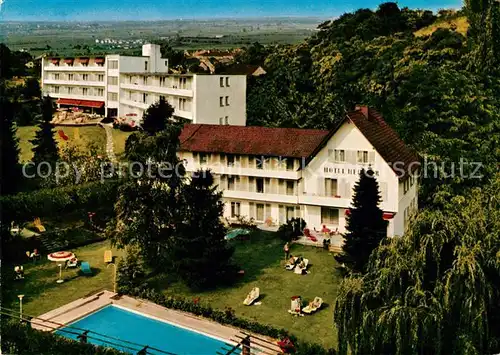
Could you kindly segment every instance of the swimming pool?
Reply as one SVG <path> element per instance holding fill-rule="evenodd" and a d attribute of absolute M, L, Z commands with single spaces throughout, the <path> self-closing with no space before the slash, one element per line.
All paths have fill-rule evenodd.
<path fill-rule="evenodd" d="M 221 340 L 142 315 L 113 305 L 109 305 L 69 325 L 71 327 L 75 327 L 93 331 L 97 333 L 145 346 L 145 345 L 168 352 L 180 355 L 212 355 L 221 350 L 225 343 Z M 113 345 L 94 339 L 89 338 L 88 342 L 98 345 L 111 346 L 122 351 L 135 354 L 142 346 L 129 344 L 90 333 L 89 337 L 97 337 L 117 344 Z M 58 330 L 57 334 L 76 340 L 78 335 Z M 147 354 L 165 354 L 148 348 Z M 80 332 L 74 329 L 65 328 L 69 331 Z"/>

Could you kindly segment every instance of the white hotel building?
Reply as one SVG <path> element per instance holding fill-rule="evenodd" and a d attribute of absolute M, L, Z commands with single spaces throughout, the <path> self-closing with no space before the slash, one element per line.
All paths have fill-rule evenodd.
<path fill-rule="evenodd" d="M 129 115 L 142 117 L 143 112 L 152 104 L 158 101 L 161 96 L 175 108 L 174 116 L 189 119 L 192 123 L 246 125 L 246 75 L 172 74 L 168 74 L 168 59 L 161 58 L 160 45 L 147 44 L 142 47 L 142 56 L 133 56 L 113 55 L 82 57 L 42 57 L 42 92 L 54 98 L 60 107 L 78 107 L 89 112 L 93 112 L 110 117 L 123 117 Z"/>
<path fill-rule="evenodd" d="M 270 220 L 278 226 L 293 217 L 302 217 L 311 230 L 315 228 L 320 230 L 324 224 L 331 229 L 344 233 L 353 193 L 353 188 L 359 177 L 359 171 L 370 166 L 375 171 L 379 184 L 382 201 L 380 206 L 388 222 L 388 236 L 403 235 L 411 214 L 417 209 L 417 178 L 411 176 L 418 168 L 418 157 L 400 139 L 377 112 L 365 106 L 347 115 L 343 121 L 332 131 L 282 128 L 243 127 L 197 124 L 189 124 L 184 127 L 180 139 L 180 156 L 185 162 L 187 171 L 192 172 L 200 169 L 211 169 L 222 192 L 225 205 L 224 217 L 235 220 L 238 215 L 254 218 L 258 224 Z"/>

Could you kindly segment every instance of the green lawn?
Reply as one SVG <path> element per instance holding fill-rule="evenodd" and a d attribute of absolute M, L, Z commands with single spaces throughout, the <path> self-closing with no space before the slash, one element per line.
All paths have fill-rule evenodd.
<path fill-rule="evenodd" d="M 333 325 L 333 307 L 341 277 L 336 268 L 336 263 L 332 255 L 323 249 L 293 245 L 291 249 L 292 254 L 305 256 L 310 262 L 309 275 L 298 275 L 284 269 L 283 243 L 272 233 L 259 231 L 251 234 L 249 240 L 236 240 L 231 242 L 236 247 L 235 260 L 246 273 L 241 280 L 231 287 L 198 293 L 192 292 L 183 283 L 175 281 L 175 277 L 157 276 L 149 281 L 150 285 L 168 294 L 188 298 L 200 297 L 200 301 L 218 309 L 232 308 L 236 315 L 288 330 L 303 340 L 318 343 L 326 347 L 335 347 L 337 343 L 336 332 Z M 92 277 L 79 276 L 77 270 L 65 271 L 64 275 L 67 280 L 64 284 L 57 284 L 58 268 L 56 264 L 43 258 L 43 262 L 25 264 L 25 279 L 13 282 L 15 286 L 3 291 L 4 305 L 14 309 L 18 307 L 17 294 L 25 294 L 23 305 L 27 315 L 39 315 L 75 300 L 94 291 L 104 288 L 112 289 L 112 268 L 106 269 L 103 259 L 104 251 L 110 248 L 109 242 L 101 242 L 74 250 L 80 260 L 89 262 L 95 273 Z M 299 295 L 307 302 L 318 296 L 322 297 L 325 303 L 323 308 L 315 314 L 302 317 L 295 317 L 286 312 L 290 307 L 290 298 L 295 295 Z M 260 288 L 262 305 L 244 306 L 242 303 L 249 291 L 256 286 Z M 122 256 L 122 252 L 114 250 L 113 254 Z M 3 272 L 11 271 L 4 268 Z"/>
<path fill-rule="evenodd" d="M 23 305 L 23 311 L 26 315 L 37 316 L 59 307 L 102 288 L 113 289 L 113 267 L 107 268 L 104 262 L 104 250 L 113 250 L 113 255 L 122 255 L 122 251 L 111 248 L 107 241 L 72 250 L 80 261 L 88 261 L 94 273 L 94 276 L 83 276 L 79 274 L 78 269 L 63 270 L 63 277 L 66 281 L 61 284 L 56 284 L 59 268 L 55 262 L 48 261 L 46 255 L 42 255 L 42 260 L 35 263 L 29 262 L 24 263 L 25 279 L 14 281 L 12 287 L 2 289 L 3 306 L 15 309 L 19 309 L 17 294 L 24 294 Z M 9 267 L 3 268 L 2 273 L 13 270 Z"/>
<path fill-rule="evenodd" d="M 311 342 L 318 343 L 326 347 L 335 347 L 337 343 L 336 331 L 333 326 L 333 308 L 338 288 L 341 278 L 340 274 L 336 269 L 337 264 L 332 254 L 322 249 L 297 245 L 291 246 L 291 254 L 296 255 L 301 255 L 310 260 L 309 275 L 299 275 L 284 269 L 283 243 L 277 238 L 275 233 L 256 232 L 252 234 L 250 240 L 233 241 L 236 248 L 235 255 L 236 262 L 245 270 L 245 275 L 238 284 L 230 288 L 225 288 L 207 292 L 197 293 L 191 292 L 184 284 L 170 280 L 166 277 L 158 277 L 150 283 L 158 289 L 163 289 L 165 294 L 191 298 L 200 297 L 200 301 L 209 304 L 214 308 L 223 309 L 227 307 L 234 309 L 237 316 L 253 319 L 259 322 L 287 329 L 301 339 Z M 299 295 L 307 302 L 312 301 L 315 296 L 322 297 L 325 303 L 324 307 L 315 314 L 302 317 L 295 317 L 286 312 L 290 307 L 290 298 L 295 295 Z M 244 306 L 242 302 L 253 287 L 260 287 L 262 306 Z"/>
<path fill-rule="evenodd" d="M 104 129 L 98 126 L 68 127 L 59 126 L 55 128 L 55 136 L 59 144 L 73 144 L 83 150 L 87 150 L 90 144 L 94 144 L 103 155 L 105 153 L 106 143 L 106 135 Z M 20 160 L 23 162 L 30 161 L 33 155 L 32 151 L 33 145 L 29 142 L 34 138 L 37 127 L 33 126 L 23 126 L 18 128 L 17 134 L 19 139 L 20 153 Z M 116 129 L 113 130 L 114 150 L 117 157 L 120 157 L 123 153 L 125 149 L 125 142 L 131 132 L 123 132 Z M 61 130 L 70 138 L 66 141 L 62 141 L 57 131 Z"/>

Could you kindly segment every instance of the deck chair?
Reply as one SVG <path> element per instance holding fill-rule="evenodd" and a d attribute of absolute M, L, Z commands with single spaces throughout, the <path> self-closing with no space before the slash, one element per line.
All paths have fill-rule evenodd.
<path fill-rule="evenodd" d="M 42 233 L 46 231 L 45 227 L 42 224 L 40 218 L 35 218 L 33 222 L 34 223 L 34 227 L 38 230 L 38 232 Z"/>
<path fill-rule="evenodd" d="M 300 264 L 297 264 L 294 269 L 294 272 L 297 274 L 304 274 L 306 271 L 308 264 L 308 259 L 303 259 L 304 265 L 305 266 L 301 267 Z"/>
<path fill-rule="evenodd" d="M 285 266 L 285 269 L 288 270 L 293 270 L 295 267 L 296 263 L 298 259 L 298 257 L 293 257 L 294 262 L 292 263 L 291 264 L 288 260 L 287 263 Z"/>
<path fill-rule="evenodd" d="M 110 250 L 106 250 L 104 253 L 104 262 L 107 263 L 111 263 L 113 260 L 112 251 Z"/>
<path fill-rule="evenodd" d="M 82 262 L 81 265 L 81 270 L 83 274 L 88 275 L 92 275 L 92 271 L 88 262 Z"/>
<path fill-rule="evenodd" d="M 78 263 L 78 259 L 76 257 L 70 260 L 66 263 L 66 268 L 70 268 L 77 267 Z"/>
<path fill-rule="evenodd" d="M 255 300 L 257 300 L 260 295 L 260 290 L 258 287 L 254 287 L 247 296 L 245 300 L 244 299 L 243 304 L 248 306 L 252 304 Z"/>
<path fill-rule="evenodd" d="M 291 307 L 288 311 L 290 314 L 295 315 L 301 315 L 302 300 L 300 296 L 295 296 L 291 298 Z"/>
<path fill-rule="evenodd" d="M 322 298 L 318 297 L 314 297 L 316 298 L 311 302 L 310 301 L 309 305 L 302 309 L 304 310 L 301 310 L 305 313 L 310 314 L 317 311 L 319 309 L 320 309 L 323 303 L 323 302 Z"/>

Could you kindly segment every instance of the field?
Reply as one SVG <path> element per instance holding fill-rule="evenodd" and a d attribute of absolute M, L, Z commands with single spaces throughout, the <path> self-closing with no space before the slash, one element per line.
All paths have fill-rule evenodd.
<path fill-rule="evenodd" d="M 106 144 L 106 135 L 104 129 L 98 126 L 86 126 L 82 127 L 56 127 L 54 130 L 56 131 L 55 136 L 59 144 L 59 148 L 67 144 L 73 144 L 82 150 L 88 150 L 90 146 L 94 146 L 98 150 L 99 154 L 105 154 Z M 18 128 L 17 134 L 19 139 L 20 153 L 20 161 L 25 162 L 30 161 L 33 155 L 32 150 L 33 146 L 30 141 L 34 138 L 37 127 L 33 126 L 23 126 Z M 114 151 L 119 159 L 124 153 L 126 140 L 130 133 L 114 129 L 113 131 Z M 69 138 L 66 142 L 61 138 L 57 132 L 57 131 L 62 130 Z"/>
<path fill-rule="evenodd" d="M 84 54 L 87 50 L 93 53 L 110 53 L 133 54 L 140 50 L 143 42 L 161 39 L 170 39 L 176 49 L 183 49 L 238 48 L 258 41 L 263 44 L 297 43 L 310 36 L 324 19 L 320 18 L 264 18 L 260 19 L 177 20 L 161 21 L 136 21 L 86 23 L 70 22 L 30 23 L 8 22 L 0 23 L 0 42 L 4 42 L 13 50 L 28 50 L 31 54 L 36 56 L 49 51 L 56 52 L 61 55 L 73 55 Z M 96 44 L 96 40 L 112 39 L 123 42 L 115 44 Z"/>
<path fill-rule="evenodd" d="M 301 339 L 328 347 L 336 347 L 337 339 L 333 324 L 333 309 L 338 286 L 341 278 L 336 268 L 336 263 L 332 255 L 323 249 L 292 245 L 291 252 L 295 255 L 301 255 L 310 260 L 309 275 L 299 275 L 284 269 L 284 256 L 282 250 L 282 242 L 277 238 L 275 233 L 257 231 L 250 235 L 250 239 L 233 241 L 235 248 L 235 261 L 246 273 L 234 286 L 201 293 L 192 292 L 180 282 L 173 281 L 173 277 L 159 276 L 149 281 L 150 285 L 169 295 L 185 297 L 189 299 L 200 296 L 200 302 L 210 305 L 214 308 L 223 310 L 229 307 L 233 309 L 236 315 L 286 329 Z M 55 263 L 49 262 L 44 255 L 42 261 L 25 263 L 25 279 L 16 281 L 13 286 L 3 290 L 3 306 L 13 309 L 18 309 L 17 294 L 24 294 L 23 307 L 26 315 L 37 316 L 98 290 L 105 288 L 112 290 L 112 268 L 106 268 L 103 259 L 104 251 L 111 248 L 107 241 L 72 250 L 81 261 L 89 261 L 95 275 L 89 277 L 81 276 L 76 269 L 64 271 L 65 283 L 57 285 L 58 269 Z M 290 297 L 300 295 L 307 303 L 317 296 L 323 297 L 324 303 L 323 308 L 314 314 L 301 317 L 292 316 L 287 311 L 290 307 Z M 249 291 L 255 286 L 259 287 L 262 305 L 244 306 L 242 303 Z M 112 255 L 122 256 L 122 250 L 114 250 Z M 1 272 L 11 272 L 11 266 L 6 266 Z"/>

